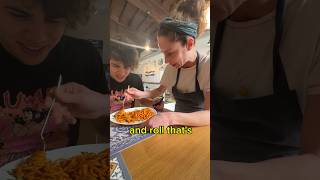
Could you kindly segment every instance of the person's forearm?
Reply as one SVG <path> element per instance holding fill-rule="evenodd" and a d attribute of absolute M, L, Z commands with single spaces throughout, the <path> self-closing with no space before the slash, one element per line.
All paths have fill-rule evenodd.
<path fill-rule="evenodd" d="M 139 103 L 142 105 L 147 106 L 152 106 L 153 105 L 153 101 L 149 99 L 145 98 L 141 99 L 139 99 Z"/>
<path fill-rule="evenodd" d="M 168 112 L 173 125 L 177 125 L 196 126 L 205 126 L 210 124 L 210 111 L 208 110 L 204 110 L 206 111 L 201 111 L 190 113 L 171 112 Z"/>
<path fill-rule="evenodd" d="M 145 91 L 145 97 L 143 98 L 154 98 L 162 95 L 163 94 L 163 90 L 162 92 L 161 90 L 157 88 L 158 89 L 156 89 L 149 91 Z"/>
<path fill-rule="evenodd" d="M 306 154 L 298 156 L 293 156 L 273 159 L 256 163 L 240 163 L 221 161 L 213 161 L 212 164 L 213 178 L 220 180 L 227 180 L 231 179 L 242 180 L 280 180 L 286 179 L 295 180 L 311 180 L 320 179 L 320 169 L 319 171 L 320 163 L 320 159 L 318 156 L 310 154 Z"/>

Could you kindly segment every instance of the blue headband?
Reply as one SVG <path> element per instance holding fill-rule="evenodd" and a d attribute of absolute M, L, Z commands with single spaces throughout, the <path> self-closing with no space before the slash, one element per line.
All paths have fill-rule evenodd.
<path fill-rule="evenodd" d="M 166 17 L 160 24 L 160 29 L 162 28 L 166 28 L 175 32 L 180 33 L 191 36 L 195 38 L 197 37 L 197 32 L 198 26 L 197 24 L 193 22 L 189 22 L 176 20 L 172 18 L 168 17 Z"/>

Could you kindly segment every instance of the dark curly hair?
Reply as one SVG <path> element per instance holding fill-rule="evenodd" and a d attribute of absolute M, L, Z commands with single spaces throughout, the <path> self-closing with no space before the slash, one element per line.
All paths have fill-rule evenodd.
<path fill-rule="evenodd" d="M 133 69 L 137 67 L 139 59 L 138 55 L 138 51 L 134 48 L 129 47 L 121 45 L 113 45 L 111 48 L 111 54 L 110 58 L 112 58 L 112 59 L 123 63 L 125 68 L 129 67 Z"/>
<path fill-rule="evenodd" d="M 78 24 L 83 24 L 87 23 L 91 14 L 95 9 L 93 4 L 95 0 L 34 0 L 41 3 L 42 3 L 43 8 L 46 15 L 51 18 L 66 18 L 67 22 L 67 26 L 72 28 L 76 28 Z"/>

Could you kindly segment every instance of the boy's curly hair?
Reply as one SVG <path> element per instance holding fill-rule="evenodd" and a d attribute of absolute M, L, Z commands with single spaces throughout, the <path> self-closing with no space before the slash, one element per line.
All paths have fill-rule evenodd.
<path fill-rule="evenodd" d="M 121 45 L 112 45 L 111 48 L 111 54 L 110 58 L 111 58 L 117 61 L 122 62 L 125 68 L 129 68 L 134 69 L 138 66 L 139 60 L 139 58 L 138 51 L 134 48 L 129 47 Z"/>
<path fill-rule="evenodd" d="M 87 23 L 89 19 L 91 14 L 93 13 L 95 9 L 93 4 L 95 0 L 36 0 L 41 2 L 43 7 L 44 11 L 48 17 L 55 18 L 66 18 L 67 22 L 67 26 L 72 28 L 76 28 L 78 24 L 83 24 Z"/>

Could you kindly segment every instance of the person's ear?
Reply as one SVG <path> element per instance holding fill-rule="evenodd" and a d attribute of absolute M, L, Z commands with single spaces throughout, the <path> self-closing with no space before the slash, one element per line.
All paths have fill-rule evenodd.
<path fill-rule="evenodd" d="M 191 50 L 195 45 L 195 39 L 192 37 L 188 37 L 187 40 L 187 50 Z"/>

